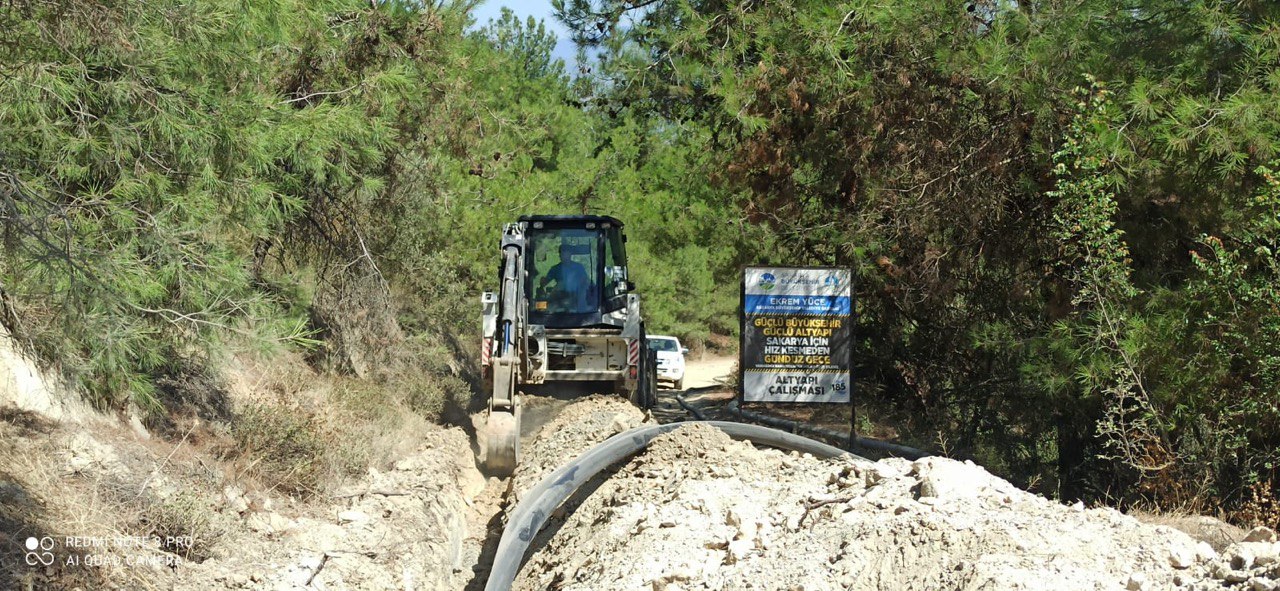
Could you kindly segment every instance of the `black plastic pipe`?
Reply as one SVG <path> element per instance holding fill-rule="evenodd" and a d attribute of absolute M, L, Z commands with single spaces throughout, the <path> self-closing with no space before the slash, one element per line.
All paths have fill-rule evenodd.
<path fill-rule="evenodd" d="M 740 408 L 739 401 L 733 400 L 727 406 L 729 410 L 747 419 L 780 428 L 795 431 L 806 432 L 838 441 L 850 441 L 848 433 L 818 427 Z M 850 442 L 850 447 L 860 448 L 883 453 L 912 460 L 934 455 L 924 450 L 855 435 Z"/>
<path fill-rule="evenodd" d="M 500 540 L 486 586 L 486 591 L 508 591 L 513 582 L 530 544 L 545 523 L 549 515 L 581 486 L 603 470 L 645 449 L 656 436 L 696 422 L 717 427 L 734 439 L 747 439 L 766 446 L 807 453 L 824 459 L 846 455 L 864 459 L 833 446 L 801 436 L 758 425 L 718 421 L 697 421 L 640 427 L 616 435 L 587 451 L 574 460 L 558 468 L 527 493 L 512 514 Z"/>
<path fill-rule="evenodd" d="M 701 421 L 705 421 L 706 419 L 704 415 L 695 407 L 690 404 L 686 401 L 681 393 L 676 393 L 675 398 L 680 406 L 695 417 L 696 420 Z"/>

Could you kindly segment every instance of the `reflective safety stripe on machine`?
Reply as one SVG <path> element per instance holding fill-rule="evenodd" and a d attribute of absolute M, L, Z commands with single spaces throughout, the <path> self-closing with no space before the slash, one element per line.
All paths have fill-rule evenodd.
<path fill-rule="evenodd" d="M 492 338 L 485 337 L 482 343 L 481 360 L 483 366 L 488 366 L 490 362 L 492 342 Z"/>
<path fill-rule="evenodd" d="M 638 373 L 638 368 L 640 344 L 640 339 L 627 339 L 628 349 L 628 362 L 629 370 L 628 374 L 631 381 L 637 379 Z"/>

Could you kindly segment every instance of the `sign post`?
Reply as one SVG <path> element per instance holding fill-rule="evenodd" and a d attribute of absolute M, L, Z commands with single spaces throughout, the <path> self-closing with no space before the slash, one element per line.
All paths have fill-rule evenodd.
<path fill-rule="evenodd" d="M 814 267 L 746 267 L 743 275 L 740 361 L 743 402 L 849 403 L 851 390 L 852 276 L 850 269 Z"/>

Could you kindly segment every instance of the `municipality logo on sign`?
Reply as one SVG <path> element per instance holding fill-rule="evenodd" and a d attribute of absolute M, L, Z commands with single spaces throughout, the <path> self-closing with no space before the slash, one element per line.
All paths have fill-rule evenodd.
<path fill-rule="evenodd" d="M 775 276 L 771 273 L 764 273 L 760 278 L 759 283 L 759 287 L 764 290 L 771 290 L 775 286 L 777 281 Z"/>
<path fill-rule="evenodd" d="M 836 274 L 831 274 L 826 277 L 824 281 L 824 286 L 838 287 L 840 284 L 840 279 Z"/>

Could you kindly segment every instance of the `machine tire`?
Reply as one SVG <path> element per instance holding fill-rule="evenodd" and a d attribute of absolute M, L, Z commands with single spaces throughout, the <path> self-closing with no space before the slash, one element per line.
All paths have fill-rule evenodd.
<path fill-rule="evenodd" d="M 684 391 L 684 381 L 683 376 L 682 378 L 674 382 L 674 389 L 678 391 Z"/>
<path fill-rule="evenodd" d="M 645 399 L 644 395 L 645 379 L 642 371 L 637 381 L 635 389 L 627 392 L 629 402 L 639 408 L 644 408 L 643 404 Z"/>

